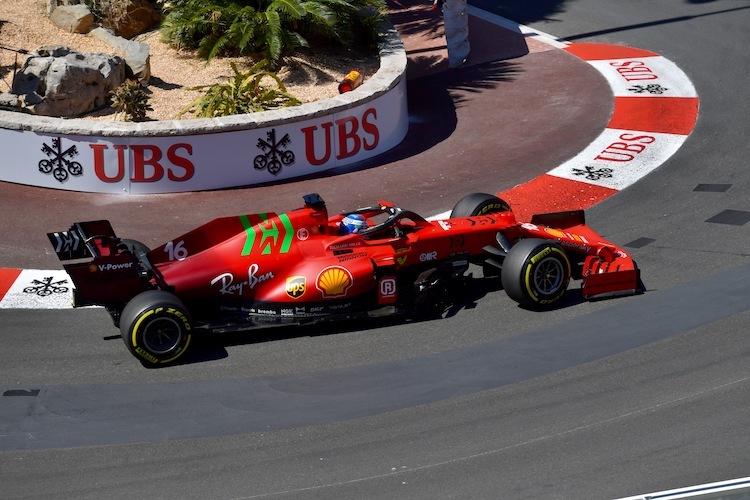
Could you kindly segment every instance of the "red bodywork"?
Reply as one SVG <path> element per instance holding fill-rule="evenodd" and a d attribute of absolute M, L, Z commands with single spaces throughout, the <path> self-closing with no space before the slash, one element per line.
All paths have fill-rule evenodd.
<path fill-rule="evenodd" d="M 386 201 L 358 212 L 373 219 L 387 211 L 399 213 L 399 220 L 380 234 L 339 236 L 340 215 L 329 217 L 322 200 L 283 214 L 265 213 L 219 218 L 147 252 L 146 258 L 136 259 L 115 234 L 107 221 L 76 223 L 70 231 L 48 234 L 61 260 L 80 259 L 64 266 L 76 284 L 75 305 L 105 305 L 115 317 L 129 300 L 145 289 L 160 288 L 171 292 L 187 304 L 195 316 L 218 317 L 236 313 L 243 317 L 304 317 L 400 304 L 413 299 L 412 285 L 425 270 L 438 267 L 458 269 L 502 255 L 502 248 L 524 238 L 538 238 L 556 241 L 578 266 L 573 276 L 581 278 L 584 298 L 636 293 L 639 287 L 638 271 L 631 257 L 622 249 L 604 239 L 583 222 L 583 211 L 535 216 L 529 223 L 519 223 L 511 211 L 468 217 L 428 221 L 415 214 L 401 211 Z"/>

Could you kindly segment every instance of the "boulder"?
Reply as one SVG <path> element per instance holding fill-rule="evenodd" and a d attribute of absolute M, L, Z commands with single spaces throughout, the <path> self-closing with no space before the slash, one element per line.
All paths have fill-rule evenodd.
<path fill-rule="evenodd" d="M 67 5 L 56 7 L 50 15 L 50 21 L 56 26 L 70 33 L 87 33 L 92 29 L 94 21 L 94 16 L 85 4 L 80 4 L 76 5 Z"/>
<path fill-rule="evenodd" d="M 21 102 L 17 95 L 12 94 L 8 93 L 0 93 L 0 109 L 8 110 L 13 111 L 19 111 L 21 108 Z"/>
<path fill-rule="evenodd" d="M 11 93 L 18 95 L 26 110 L 39 115 L 63 117 L 78 116 L 108 105 L 110 98 L 109 93 L 125 81 L 125 65 L 121 57 L 105 54 L 83 53 L 62 46 L 40 47 L 29 57 L 13 81 Z"/>
<path fill-rule="evenodd" d="M 150 48 L 148 44 L 131 40 L 115 35 L 112 31 L 101 27 L 93 29 L 89 34 L 93 37 L 107 44 L 121 54 L 126 64 L 127 77 L 136 79 L 141 83 L 145 85 L 149 82 L 151 74 L 150 63 Z"/>
<path fill-rule="evenodd" d="M 95 20 L 98 24 L 111 30 L 118 35 L 129 39 L 150 29 L 159 22 L 161 17 L 159 11 L 153 2 L 148 0 L 98 0 L 94 3 L 96 11 Z M 61 7 L 79 3 L 80 0 L 47 0 L 47 11 L 50 16 Z"/>
<path fill-rule="evenodd" d="M 129 39 L 137 35 L 147 31 L 160 21 L 160 15 L 158 11 L 149 0 L 101 0 L 99 7 L 101 14 L 100 25 L 110 29 L 117 35 Z"/>
<path fill-rule="evenodd" d="M 150 48 L 147 44 L 133 41 L 129 41 L 123 56 L 127 64 L 128 68 L 133 74 L 134 77 L 143 84 L 148 84 L 151 76 L 150 63 Z"/>

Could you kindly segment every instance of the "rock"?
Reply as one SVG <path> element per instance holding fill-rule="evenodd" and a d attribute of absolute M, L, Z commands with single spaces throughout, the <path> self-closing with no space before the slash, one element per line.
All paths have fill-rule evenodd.
<path fill-rule="evenodd" d="M 153 1 L 145 0 L 97 0 L 93 3 L 95 10 L 95 21 L 100 25 L 111 30 L 116 34 L 128 39 L 147 31 L 160 21 L 160 14 Z M 53 12 L 61 7 L 81 3 L 80 0 L 47 0 L 47 13 L 51 16 Z"/>
<path fill-rule="evenodd" d="M 160 14 L 149 0 L 100 0 L 99 9 L 101 13 L 100 25 L 113 30 L 116 35 L 129 39 L 148 30 L 160 21 Z"/>
<path fill-rule="evenodd" d="M 56 7 L 50 15 L 50 21 L 58 27 L 70 33 L 88 33 L 92 28 L 94 21 L 94 16 L 85 4 L 80 4 L 76 5 L 68 5 Z"/>
<path fill-rule="evenodd" d="M 8 93 L 0 93 L 0 109 L 15 111 L 20 110 L 21 106 L 21 102 L 17 95 L 12 94 Z"/>
<path fill-rule="evenodd" d="M 121 57 L 104 54 L 82 53 L 65 47 L 55 46 L 38 48 L 27 60 L 13 81 L 11 93 L 18 95 L 25 109 L 35 114 L 48 116 L 69 117 L 81 115 L 105 106 L 109 103 L 111 91 L 120 85 L 125 79 L 125 65 Z"/>
<path fill-rule="evenodd" d="M 43 57 L 64 57 L 76 51 L 64 46 L 55 45 L 57 46 L 46 46 L 40 47 L 31 55 L 37 55 Z"/>
<path fill-rule="evenodd" d="M 129 40 L 123 55 L 125 61 L 128 69 L 138 81 L 145 85 L 149 82 L 151 76 L 150 61 L 150 48 L 147 44 Z"/>
<path fill-rule="evenodd" d="M 144 85 L 148 84 L 151 75 L 150 62 L 150 48 L 147 44 L 126 39 L 116 35 L 110 30 L 100 27 L 94 29 L 90 32 L 90 36 L 108 44 L 121 54 L 125 61 L 127 68 L 127 77 L 132 77 L 136 79 Z"/>

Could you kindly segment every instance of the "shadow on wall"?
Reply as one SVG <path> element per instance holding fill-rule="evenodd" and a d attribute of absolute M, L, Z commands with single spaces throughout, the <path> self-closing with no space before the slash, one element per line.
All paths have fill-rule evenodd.
<path fill-rule="evenodd" d="M 364 161 L 352 166 L 345 167 L 336 173 L 366 169 L 409 158 L 426 151 L 450 137 L 454 132 L 457 125 L 456 109 L 464 104 L 466 93 L 476 93 L 497 88 L 501 83 L 515 80 L 520 71 L 518 62 L 496 61 L 491 63 L 463 68 L 426 77 L 409 80 L 407 87 L 407 101 L 409 105 L 409 115 L 410 127 L 405 139 L 397 146 L 373 159 Z"/>
<path fill-rule="evenodd" d="M 520 64 L 507 61 L 496 61 L 485 64 L 468 67 L 408 80 L 407 89 L 407 99 L 409 111 L 409 129 L 403 141 L 392 149 L 375 157 L 349 165 L 324 171 L 316 174 L 296 177 L 284 180 L 276 180 L 267 184 L 257 184 L 252 187 L 293 183 L 311 179 L 324 178 L 347 173 L 371 169 L 419 155 L 447 139 L 454 133 L 458 122 L 456 110 L 464 104 L 467 93 L 476 93 L 497 88 L 501 83 L 515 80 L 520 72 Z"/>

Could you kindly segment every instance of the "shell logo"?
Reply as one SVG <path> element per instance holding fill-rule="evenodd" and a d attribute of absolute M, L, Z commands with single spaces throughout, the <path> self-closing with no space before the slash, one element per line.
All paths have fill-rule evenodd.
<path fill-rule="evenodd" d="M 353 285 L 353 279 L 351 273 L 345 268 L 338 266 L 332 266 L 321 271 L 316 280 L 316 287 L 322 294 L 323 298 L 333 298 L 346 296 L 348 289 Z"/>

